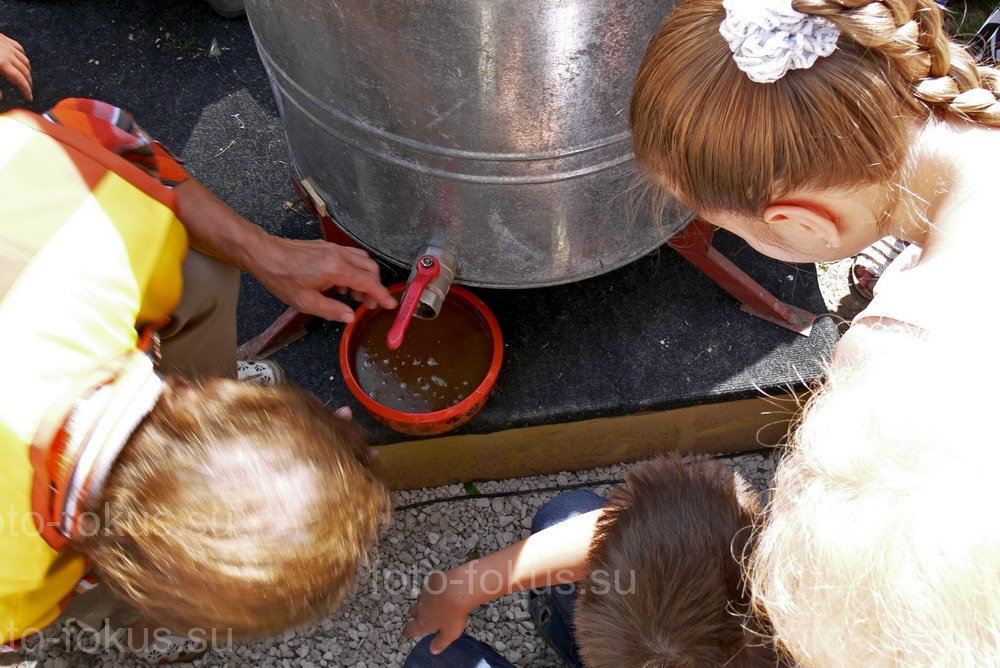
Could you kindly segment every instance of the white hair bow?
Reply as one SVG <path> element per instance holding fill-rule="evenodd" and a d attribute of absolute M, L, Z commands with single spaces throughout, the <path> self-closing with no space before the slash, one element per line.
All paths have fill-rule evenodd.
<path fill-rule="evenodd" d="M 824 17 L 808 15 L 793 9 L 791 0 L 723 0 L 726 16 L 720 27 L 720 32 L 727 42 L 737 65 L 752 80 L 759 83 L 770 83 L 778 80 L 790 69 L 803 69 L 811 67 L 820 56 L 830 56 L 835 49 L 840 30 L 834 23 Z"/>

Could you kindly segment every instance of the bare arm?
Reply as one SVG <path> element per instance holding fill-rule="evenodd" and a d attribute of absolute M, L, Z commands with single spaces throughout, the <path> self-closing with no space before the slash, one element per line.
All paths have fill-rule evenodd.
<path fill-rule="evenodd" d="M 350 291 L 354 298 L 373 307 L 377 305 L 393 309 L 397 304 L 379 280 L 379 267 L 364 251 L 318 240 L 303 241 L 287 239 L 271 235 L 238 214 L 193 177 L 176 186 L 182 221 L 189 234 L 192 247 L 235 266 L 253 275 L 278 298 L 301 311 L 328 319 L 349 322 L 353 319 L 353 311 L 345 304 L 322 293 L 335 288 L 343 295 Z"/>
<path fill-rule="evenodd" d="M 470 612 L 481 605 L 510 593 L 531 588 L 575 582 L 586 577 L 588 570 L 588 552 L 603 509 L 577 516 L 537 533 L 522 541 L 482 558 L 464 564 L 444 573 L 438 572 L 430 576 L 417 602 L 409 611 L 414 618 L 404 629 L 403 636 L 412 637 L 439 632 L 431 646 L 432 653 L 440 653 L 464 632 Z"/>

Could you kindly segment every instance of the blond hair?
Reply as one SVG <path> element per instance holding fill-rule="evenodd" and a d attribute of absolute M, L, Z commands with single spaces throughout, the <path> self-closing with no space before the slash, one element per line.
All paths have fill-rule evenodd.
<path fill-rule="evenodd" d="M 832 367 L 822 390 L 811 399 L 776 474 L 768 516 L 750 561 L 750 577 L 756 605 L 768 615 L 780 644 L 805 666 L 1000 666 L 1000 525 L 993 514 L 1000 505 L 1000 491 L 992 465 L 1000 444 L 994 425 L 997 363 L 969 349 L 967 338 L 925 340 L 900 328 L 872 333 L 866 350 Z"/>
<path fill-rule="evenodd" d="M 1000 126 L 997 70 L 977 66 L 969 53 L 944 34 L 942 12 L 934 0 L 793 0 L 795 10 L 828 18 L 842 30 L 836 51 L 807 69 L 793 70 L 774 83 L 755 83 L 739 70 L 718 28 L 726 14 L 721 0 L 688 0 L 675 7 L 651 41 L 635 83 L 630 112 L 637 162 L 658 186 L 668 188 L 688 206 L 698 212 L 728 212 L 758 217 L 771 203 L 799 189 L 841 188 L 874 183 L 892 183 L 903 166 L 915 126 L 933 113 L 970 120 L 994 127 Z"/>
<path fill-rule="evenodd" d="M 750 598 L 745 588 L 739 560 L 746 551 L 755 515 L 760 511 L 759 502 L 743 481 L 718 462 L 701 460 L 687 467 L 677 455 L 637 465 L 627 475 L 627 486 L 614 490 L 601 519 L 590 549 L 590 572 L 577 605 L 575 625 L 583 663 L 591 668 L 698 666 L 721 665 L 735 666 L 774 665 L 775 655 L 745 627 Z"/>
<path fill-rule="evenodd" d="M 74 546 L 91 558 L 104 582 L 149 621 L 182 633 L 191 628 L 228 630 L 235 638 L 265 634 L 307 622 L 331 610 L 344 597 L 389 511 L 388 491 L 371 470 L 363 440 L 356 429 L 305 392 L 289 387 L 261 387 L 228 380 L 215 380 L 193 387 L 171 379 L 161 400 L 132 437 L 114 467 L 104 493 L 104 525 Z"/>

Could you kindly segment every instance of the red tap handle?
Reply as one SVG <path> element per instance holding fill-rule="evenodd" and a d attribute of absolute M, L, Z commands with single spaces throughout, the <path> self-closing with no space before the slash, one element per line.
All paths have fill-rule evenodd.
<path fill-rule="evenodd" d="M 419 300 L 425 289 L 440 273 L 440 264 L 434 256 L 424 255 L 417 261 L 417 274 L 413 280 L 407 288 L 396 318 L 387 336 L 387 345 L 390 350 L 396 350 L 402 345 L 404 336 L 419 303 Z"/>

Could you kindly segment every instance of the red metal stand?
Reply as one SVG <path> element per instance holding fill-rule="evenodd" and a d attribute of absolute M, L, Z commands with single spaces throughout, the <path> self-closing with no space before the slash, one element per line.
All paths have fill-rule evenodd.
<path fill-rule="evenodd" d="M 669 245 L 712 279 L 741 303 L 741 310 L 808 337 L 816 317 L 814 314 L 780 301 L 753 279 L 712 246 L 715 228 L 702 220 L 696 218 L 680 232 L 668 241 Z"/>
<path fill-rule="evenodd" d="M 740 302 L 743 311 L 808 337 L 816 317 L 814 314 L 779 300 L 712 246 L 715 228 L 702 220 L 696 218 L 680 232 L 669 240 L 668 244 Z M 264 358 L 304 336 L 306 332 L 305 325 L 314 317 L 289 307 L 278 319 L 261 334 L 239 347 L 238 358 L 244 360 Z M 309 180 L 293 181 L 300 198 L 320 221 L 324 240 L 344 245 L 357 246 L 354 240 L 341 230 L 329 215 L 325 205 L 315 192 Z"/>

